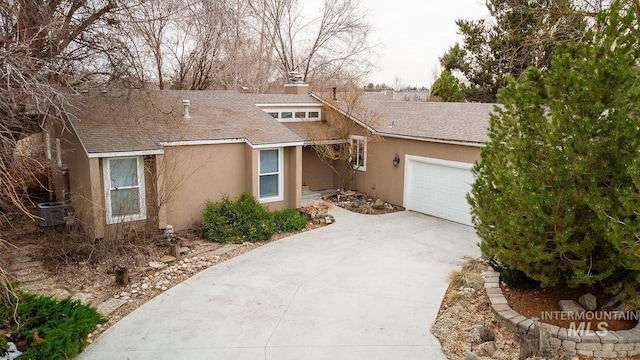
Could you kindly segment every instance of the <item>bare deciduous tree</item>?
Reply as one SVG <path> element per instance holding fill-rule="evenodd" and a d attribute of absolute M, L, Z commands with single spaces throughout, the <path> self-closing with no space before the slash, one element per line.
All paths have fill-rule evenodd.
<path fill-rule="evenodd" d="M 320 159 L 324 163 L 337 175 L 341 178 L 344 190 L 351 190 L 355 174 L 358 169 L 366 165 L 366 146 L 384 140 L 371 130 L 381 121 L 381 115 L 364 106 L 361 102 L 360 98 L 363 92 L 356 87 L 349 87 L 341 91 L 333 93 L 332 92 L 322 93 L 321 97 L 328 106 L 324 113 L 325 123 L 320 124 L 313 122 L 307 123 L 307 134 L 315 151 Z M 360 124 L 356 123 L 353 119 L 357 120 Z"/>
<path fill-rule="evenodd" d="M 310 18 L 303 16 L 297 0 L 264 0 L 251 4 L 254 14 L 261 24 L 261 30 L 267 34 L 278 64 L 280 75 L 285 79 L 290 71 L 296 71 L 303 75 L 305 81 L 322 78 L 326 79 L 339 77 L 348 72 L 352 77 L 358 77 L 369 72 L 371 65 L 370 60 L 374 50 L 369 38 L 371 30 L 366 13 L 358 0 L 323 0 L 318 16 Z"/>

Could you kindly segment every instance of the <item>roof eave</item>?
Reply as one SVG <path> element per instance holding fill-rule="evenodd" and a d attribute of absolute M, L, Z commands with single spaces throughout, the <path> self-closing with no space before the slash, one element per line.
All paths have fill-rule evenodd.
<path fill-rule="evenodd" d="M 376 134 L 385 137 L 403 139 L 420 141 L 427 142 L 441 143 L 446 144 L 472 147 L 482 148 L 486 144 L 483 142 L 465 141 L 444 139 L 424 137 L 421 137 L 405 135 L 389 133 L 381 132 L 376 132 Z"/>

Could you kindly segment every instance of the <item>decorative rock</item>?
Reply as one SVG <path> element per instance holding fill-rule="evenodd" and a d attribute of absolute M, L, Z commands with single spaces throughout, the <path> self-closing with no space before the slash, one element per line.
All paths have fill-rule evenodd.
<path fill-rule="evenodd" d="M 79 292 L 75 294 L 71 297 L 80 301 L 84 304 L 88 303 L 90 300 L 94 298 L 94 295 L 90 293 L 84 292 Z"/>
<path fill-rule="evenodd" d="M 381 199 L 377 199 L 373 205 L 371 206 L 375 209 L 380 210 L 385 208 L 385 203 Z"/>
<path fill-rule="evenodd" d="M 581 305 L 587 310 L 592 311 L 596 310 L 597 306 L 597 301 L 596 297 L 592 294 L 591 293 L 587 293 L 579 297 L 578 303 Z"/>
<path fill-rule="evenodd" d="M 144 283 L 141 285 L 141 289 L 144 290 L 148 289 L 149 288 L 149 284 L 148 283 Z"/>
<path fill-rule="evenodd" d="M 481 360 L 480 357 L 473 352 L 469 352 L 465 355 L 464 360 Z"/>
<path fill-rule="evenodd" d="M 559 305 L 562 311 L 565 312 L 578 314 L 583 313 L 586 311 L 581 305 L 576 302 L 572 300 L 559 300 Z"/>
<path fill-rule="evenodd" d="M 97 311 L 104 316 L 107 316 L 125 303 L 125 301 L 117 299 L 109 299 L 97 305 Z"/>
<path fill-rule="evenodd" d="M 497 350 L 497 348 L 494 341 L 489 341 L 482 344 L 476 349 L 477 355 L 482 356 L 487 356 L 491 357 Z"/>
<path fill-rule="evenodd" d="M 171 263 L 176 261 L 176 257 L 168 255 L 165 255 L 160 258 L 160 262 L 165 263 Z"/>
<path fill-rule="evenodd" d="M 149 265 L 151 268 L 158 269 L 164 266 L 165 265 L 159 262 L 158 262 L 153 261 L 149 263 Z M 156 276 L 155 273 L 154 276 Z"/>
<path fill-rule="evenodd" d="M 135 266 L 138 267 L 144 267 L 147 263 L 146 258 L 144 254 L 137 254 L 134 256 Z"/>
<path fill-rule="evenodd" d="M 16 346 L 13 342 L 8 342 L 8 347 L 7 351 L 4 355 L 4 356 L 0 357 L 1 360 L 13 360 L 17 358 L 23 354 L 19 351 Z"/>
<path fill-rule="evenodd" d="M 494 331 L 483 326 L 478 326 L 477 329 L 480 337 L 483 341 L 490 342 L 495 340 L 495 335 Z"/>

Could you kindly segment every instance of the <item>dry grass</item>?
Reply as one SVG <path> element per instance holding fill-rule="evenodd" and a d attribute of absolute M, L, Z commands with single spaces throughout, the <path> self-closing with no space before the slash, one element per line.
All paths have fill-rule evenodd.
<path fill-rule="evenodd" d="M 482 277 L 480 273 L 467 270 L 463 268 L 459 270 L 452 270 L 449 275 L 448 278 L 452 287 L 455 289 L 464 288 L 472 288 L 476 290 L 480 289 L 483 285 L 483 281 Z"/>

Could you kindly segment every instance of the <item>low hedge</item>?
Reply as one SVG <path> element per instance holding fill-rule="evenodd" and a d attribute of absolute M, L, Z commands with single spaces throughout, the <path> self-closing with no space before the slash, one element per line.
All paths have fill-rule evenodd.
<path fill-rule="evenodd" d="M 306 226 L 306 219 L 296 209 L 287 209 L 273 212 L 262 205 L 251 194 L 244 192 L 235 201 L 231 201 L 227 195 L 223 196 L 222 200 L 217 202 L 207 201 L 205 208 L 202 213 L 203 219 L 203 238 L 228 243 L 236 243 L 266 241 L 270 239 L 275 233 L 299 231 Z"/>

